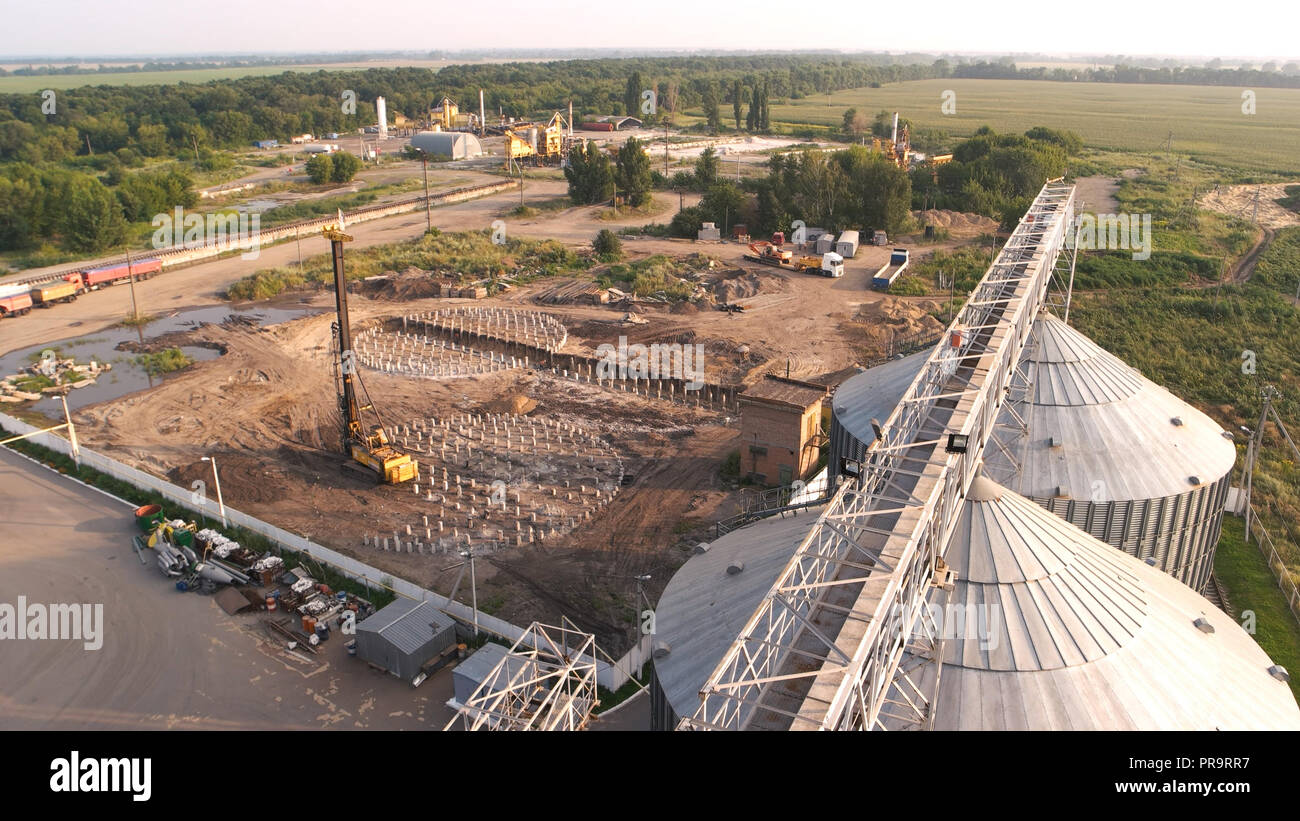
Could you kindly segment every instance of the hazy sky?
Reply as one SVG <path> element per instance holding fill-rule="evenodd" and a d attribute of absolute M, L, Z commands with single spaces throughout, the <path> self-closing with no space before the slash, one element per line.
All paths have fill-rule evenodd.
<path fill-rule="evenodd" d="M 588 3 L 573 0 L 486 0 L 482 2 L 420 2 L 416 0 L 220 0 L 205 2 L 166 0 L 10 0 L 0 30 L 0 56 L 43 57 L 255 52 L 500 48 L 622 47 L 626 48 L 785 49 L 828 48 L 850 50 L 1079 53 L 1300 59 L 1296 33 L 1300 15 L 1295 0 L 1249 0 L 1233 3 L 1222 0 L 1096 0 L 1092 2 L 988 2 L 925 0 L 909 3 L 831 0 L 820 3 L 748 1 L 641 0 Z"/>

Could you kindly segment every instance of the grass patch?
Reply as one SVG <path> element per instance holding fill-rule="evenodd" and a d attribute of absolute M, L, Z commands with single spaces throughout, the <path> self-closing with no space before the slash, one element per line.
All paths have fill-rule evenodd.
<path fill-rule="evenodd" d="M 612 692 L 601 686 L 597 686 L 597 694 L 600 705 L 593 713 L 599 715 L 626 701 L 641 690 L 649 682 L 648 661 L 638 673 L 631 677 L 617 690 Z"/>
<path fill-rule="evenodd" d="M 681 275 L 694 269 L 689 262 L 677 261 L 661 253 L 625 264 L 615 264 L 597 277 L 597 284 L 603 288 L 614 287 L 644 297 L 654 296 L 676 301 L 689 299 L 695 292 L 695 283 L 684 280 Z"/>
<path fill-rule="evenodd" d="M 147 314 L 139 314 L 141 315 L 128 317 L 120 321 L 117 325 L 125 327 L 145 327 L 159 318 L 155 315 Z"/>
<path fill-rule="evenodd" d="M 588 267 L 589 261 L 555 240 L 530 240 L 507 238 L 503 244 L 493 244 L 490 230 L 450 233 L 433 232 L 411 241 L 374 246 L 348 252 L 346 267 L 348 279 L 359 279 L 413 266 L 463 281 L 488 277 L 508 277 L 520 282 Z M 284 267 L 261 270 L 232 284 L 227 290 L 227 298 L 234 300 L 263 299 L 310 285 L 325 286 L 333 281 L 332 261 L 328 254 L 305 259 L 303 269 Z"/>
<path fill-rule="evenodd" d="M 1259 259 L 1251 276 L 1251 283 L 1277 290 L 1288 296 L 1294 296 L 1300 283 L 1300 226 L 1279 230 L 1273 241 Z"/>
<path fill-rule="evenodd" d="M 502 216 L 513 218 L 526 218 L 535 217 L 545 213 L 555 213 L 573 207 L 573 203 L 567 195 L 537 200 L 524 205 L 517 205 L 501 212 Z"/>
<path fill-rule="evenodd" d="M 1223 532 L 1215 554 L 1215 575 L 1225 589 L 1232 607 L 1240 618 L 1243 611 L 1253 611 L 1256 621 L 1254 638 L 1275 662 L 1292 671 L 1300 671 L 1300 626 L 1287 604 L 1286 598 L 1257 543 L 1244 543 L 1244 518 L 1229 515 L 1224 517 Z M 1290 685 L 1294 694 L 1300 699 L 1300 676 L 1295 676 Z"/>
<path fill-rule="evenodd" d="M 595 215 L 597 219 L 604 221 L 610 221 L 627 219 L 633 217 L 652 217 L 666 212 L 670 207 L 668 203 L 660 199 L 651 197 L 647 202 L 638 207 L 627 205 L 620 205 L 616 210 L 612 208 L 601 208 Z"/>
<path fill-rule="evenodd" d="M 42 389 L 55 386 L 56 382 L 52 378 L 39 374 L 26 374 L 15 379 L 13 384 L 18 390 L 31 393 L 39 393 Z"/>
<path fill-rule="evenodd" d="M 192 365 L 194 360 L 178 348 L 170 347 L 157 352 L 143 354 L 136 357 L 134 361 L 152 376 L 159 376 L 181 370 Z"/>

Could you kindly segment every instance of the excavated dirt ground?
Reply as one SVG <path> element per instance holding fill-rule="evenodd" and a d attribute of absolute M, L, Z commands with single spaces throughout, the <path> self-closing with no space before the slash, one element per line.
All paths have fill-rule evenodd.
<path fill-rule="evenodd" d="M 81 410 L 76 416 L 79 437 L 89 446 L 183 485 L 211 477 L 204 455 L 216 456 L 226 503 L 420 584 L 448 594 L 458 574 L 458 557 L 387 552 L 362 545 L 365 535 L 392 531 L 428 512 L 428 504 L 405 488 L 377 486 L 359 474 L 344 470 L 331 361 L 331 293 L 294 296 L 328 312 L 263 329 L 236 323 L 206 325 L 170 343 L 205 344 L 226 353 L 168 378 L 159 387 Z M 740 434 L 735 418 L 519 370 L 445 381 L 418 379 L 361 369 L 365 387 L 388 423 L 469 413 L 518 412 L 580 426 L 603 436 L 630 478 L 610 504 L 572 532 L 546 546 L 503 549 L 477 560 L 480 609 L 521 625 L 567 617 L 596 634 L 602 648 L 616 657 L 636 639 L 637 575 L 650 574 L 645 593 L 653 602 L 696 542 L 709 539 L 711 522 L 737 512 L 740 491 L 720 480 L 719 469 Z M 841 279 L 730 265 L 722 278 L 749 292 L 741 315 L 708 309 L 640 305 L 633 315 L 612 306 L 534 304 L 532 296 L 545 282 L 472 303 L 542 311 L 560 318 L 570 331 L 564 351 L 591 351 L 603 343 L 703 343 L 706 380 L 713 382 L 751 381 L 764 371 L 778 370 L 799 378 L 828 373 L 882 354 L 889 338 L 938 324 L 927 316 L 928 303 L 893 299 L 869 289 L 870 276 L 888 252 L 866 246 Z M 418 277 L 403 273 L 412 288 L 382 288 L 352 299 L 354 328 L 369 320 L 469 303 L 465 300 L 418 299 Z M 462 582 L 455 598 L 469 601 L 468 582 Z"/>
<path fill-rule="evenodd" d="M 1280 205 L 1277 200 L 1285 197 L 1285 189 L 1293 182 L 1264 185 L 1248 185 L 1218 186 L 1197 200 L 1198 207 L 1251 221 L 1255 218 L 1257 208 L 1259 226 L 1268 229 L 1276 229 L 1300 225 L 1300 215 Z"/>

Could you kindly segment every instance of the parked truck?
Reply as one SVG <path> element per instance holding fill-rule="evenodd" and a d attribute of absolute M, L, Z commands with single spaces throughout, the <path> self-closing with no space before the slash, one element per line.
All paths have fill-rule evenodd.
<path fill-rule="evenodd" d="M 61 281 L 36 286 L 31 289 L 30 294 L 34 303 L 41 307 L 49 307 L 55 303 L 62 302 L 70 302 L 76 300 L 78 293 L 78 288 L 75 283 L 67 281 Z"/>
<path fill-rule="evenodd" d="M 74 272 L 65 276 L 65 280 L 74 283 L 80 291 L 94 290 L 124 280 L 133 275 L 137 280 L 144 280 L 161 271 L 161 261 L 155 257 L 132 261 L 129 267 L 126 263 Z"/>
<path fill-rule="evenodd" d="M 0 297 L 0 317 L 15 316 L 20 316 L 29 312 L 33 304 L 30 294 L 26 291 L 10 291 Z"/>
<path fill-rule="evenodd" d="M 878 290 L 887 290 L 896 280 L 907 267 L 909 260 L 909 250 L 904 248 L 894 248 L 888 262 L 877 271 L 872 280 L 872 287 Z"/>
<path fill-rule="evenodd" d="M 844 261 L 842 256 L 835 252 L 830 251 L 818 256 L 814 255 L 804 256 L 795 261 L 795 267 L 805 272 L 817 273 L 823 276 L 835 278 L 842 277 L 844 272 Z"/>

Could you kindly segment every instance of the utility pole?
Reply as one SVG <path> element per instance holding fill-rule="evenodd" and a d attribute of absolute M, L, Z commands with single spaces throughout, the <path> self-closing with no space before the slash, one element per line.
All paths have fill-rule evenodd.
<path fill-rule="evenodd" d="M 428 155 L 426 151 L 421 148 L 421 153 L 423 164 L 424 186 L 424 193 L 426 209 L 426 233 L 430 232 L 432 227 L 431 220 L 431 204 L 429 194 L 427 159 Z"/>
<path fill-rule="evenodd" d="M 138 323 L 139 319 L 139 314 L 136 299 L 136 295 L 134 285 L 135 285 L 130 252 L 129 248 L 126 253 L 128 270 L 128 280 L 130 285 L 130 289 L 132 301 L 133 313 L 133 321 Z"/>
<path fill-rule="evenodd" d="M 1246 461 L 1244 468 L 1245 478 L 1245 541 L 1249 544 L 1250 534 L 1250 522 L 1253 511 L 1251 506 L 1253 487 L 1253 475 L 1263 438 L 1264 428 L 1271 416 L 1296 458 L 1300 461 L 1300 450 L 1290 435 L 1273 405 L 1273 400 L 1281 398 L 1281 392 L 1273 385 L 1264 385 L 1261 391 L 1262 406 L 1259 422 L 1254 430 L 1243 427 L 1243 431 L 1249 432 L 1251 437 L 1248 447 Z"/>
<path fill-rule="evenodd" d="M 471 577 L 471 588 L 473 617 L 474 633 L 476 639 L 479 634 L 479 623 L 476 590 L 476 579 L 474 562 L 475 558 L 474 551 L 470 549 L 459 553 L 462 557 L 468 559 Z"/>
<path fill-rule="evenodd" d="M 219 480 L 219 476 L 216 463 L 214 457 L 204 456 L 200 460 L 208 461 L 212 464 L 215 487 L 217 495 L 219 510 L 223 528 L 228 526 L 226 516 Z"/>
<path fill-rule="evenodd" d="M 665 164 L 664 171 L 665 178 L 667 178 L 669 173 L 669 137 L 668 132 L 669 120 L 667 114 L 665 114 L 664 119 L 665 134 L 664 135 L 664 160 Z"/>
<path fill-rule="evenodd" d="M 301 247 L 300 229 L 296 228 L 295 231 L 295 237 L 297 248 L 298 260 L 300 272 L 303 268 L 303 263 Z"/>
<path fill-rule="evenodd" d="M 80 468 L 80 454 L 78 442 L 75 431 L 66 400 L 68 388 L 59 393 L 65 415 L 65 420 L 69 434 L 69 439 L 72 456 L 76 465 Z"/>

